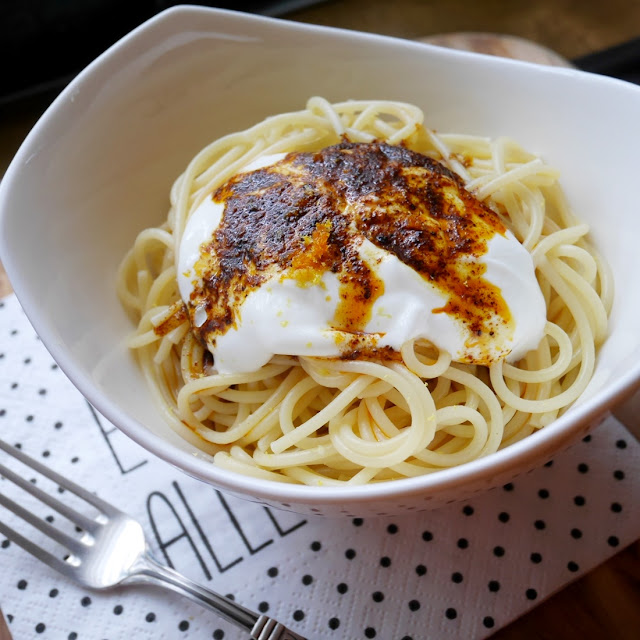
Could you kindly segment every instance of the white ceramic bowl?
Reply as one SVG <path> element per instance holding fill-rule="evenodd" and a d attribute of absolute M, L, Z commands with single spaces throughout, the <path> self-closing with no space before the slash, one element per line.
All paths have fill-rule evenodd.
<path fill-rule="evenodd" d="M 7 172 L 0 190 L 0 254 L 22 305 L 47 348 L 76 386 L 101 413 L 145 448 L 189 474 L 225 491 L 267 504 L 306 513 L 375 515 L 429 508 L 485 490 L 541 464 L 580 435 L 640 382 L 640 268 L 637 160 L 640 143 L 640 87 L 584 73 L 447 50 L 406 41 L 187 6 L 166 11 L 134 31 L 95 61 L 66 88 L 33 129 Z M 614 271 L 617 288 L 609 338 L 600 351 L 595 376 L 581 403 L 551 425 L 507 449 L 467 465 L 423 477 L 355 488 L 316 488 L 258 481 L 216 468 L 206 456 L 175 435 L 165 423 L 123 341 L 132 328 L 117 299 L 114 287 L 116 267 L 140 230 L 165 219 L 170 185 L 194 154 L 208 142 L 228 132 L 243 129 L 271 114 L 301 109 L 312 94 L 334 100 L 374 98 L 395 99 L 415 103 L 424 109 L 428 124 L 439 130 L 511 136 L 561 170 L 563 185 L 576 212 L 592 226 L 594 239 Z"/>

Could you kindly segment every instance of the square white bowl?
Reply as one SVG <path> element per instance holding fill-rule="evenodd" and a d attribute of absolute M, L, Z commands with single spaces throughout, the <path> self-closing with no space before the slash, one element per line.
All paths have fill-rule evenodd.
<path fill-rule="evenodd" d="M 31 132 L 12 163 L 0 187 L 0 254 L 20 301 L 43 342 L 72 381 L 100 412 L 144 447 L 192 475 L 239 496 L 306 513 L 343 514 L 386 514 L 433 507 L 503 483 L 543 462 L 577 438 L 618 401 L 640 384 L 640 220 L 636 191 L 638 150 L 640 146 L 640 87 L 568 69 L 552 68 L 439 48 L 401 40 L 203 8 L 181 7 L 166 11 L 141 26 L 100 56 L 62 92 Z M 511 137 L 561 171 L 562 184 L 577 215 L 591 225 L 594 240 L 613 270 L 616 286 L 609 338 L 599 352 L 594 378 L 578 404 L 556 422 L 513 446 L 478 461 L 427 476 L 354 488 L 316 488 L 259 481 L 214 467 L 209 458 L 173 433 L 155 403 L 135 362 L 123 342 L 133 328 L 115 295 L 115 269 L 140 230 L 165 220 L 170 186 L 196 152 L 215 138 L 247 127 L 272 114 L 301 109 L 312 94 L 334 101 L 349 99 L 391 99 L 414 103 L 424 109 L 427 125 L 440 131 Z"/>

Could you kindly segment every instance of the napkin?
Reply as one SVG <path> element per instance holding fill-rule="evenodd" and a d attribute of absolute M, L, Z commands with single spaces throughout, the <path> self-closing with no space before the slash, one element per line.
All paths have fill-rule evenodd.
<path fill-rule="evenodd" d="M 13 295 L 0 302 L 0 436 L 140 520 L 156 556 L 186 575 L 256 611 L 267 613 L 311 640 L 375 638 L 393 640 L 487 637 L 640 536 L 640 478 L 632 471 L 640 466 L 640 444 L 611 416 L 579 442 L 542 467 L 502 487 L 438 510 L 398 517 L 328 519 L 283 512 L 231 497 L 179 472 L 135 444 L 95 411 L 65 377 L 36 336 Z M 53 640 L 186 639 L 243 640 L 247 635 L 196 604 L 155 587 L 130 587 L 101 592 L 86 590 L 54 572 L 0 535 L 0 602 L 15 640 L 40 637 Z M 25 474 L 46 490 L 57 491 L 50 482 L 0 453 L 0 461 Z M 0 482 L 0 491 L 36 509 L 27 496 L 5 480 Z M 38 513 L 63 528 L 71 525 L 43 504 Z M 0 506 L 0 519 L 33 536 L 11 515 Z"/>

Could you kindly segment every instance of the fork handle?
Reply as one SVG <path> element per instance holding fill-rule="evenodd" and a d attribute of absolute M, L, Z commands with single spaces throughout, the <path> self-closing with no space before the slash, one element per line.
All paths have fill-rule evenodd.
<path fill-rule="evenodd" d="M 258 614 L 211 590 L 183 576 L 174 570 L 161 564 L 148 553 L 140 559 L 131 576 L 125 582 L 132 583 L 154 584 L 168 588 L 215 612 L 228 621 L 247 631 L 251 640 L 307 640 L 302 636 L 296 634 L 277 621 L 267 616 Z"/>

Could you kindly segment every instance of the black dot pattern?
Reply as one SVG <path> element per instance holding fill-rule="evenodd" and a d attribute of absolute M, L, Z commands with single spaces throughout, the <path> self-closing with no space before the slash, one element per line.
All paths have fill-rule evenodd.
<path fill-rule="evenodd" d="M 493 628 L 495 626 L 495 622 L 493 617 L 489 616 L 485 616 L 482 622 L 484 627 L 488 628 L 489 629 Z"/>
<path fill-rule="evenodd" d="M 493 592 L 494 593 L 499 591 L 500 589 L 500 583 L 496 580 L 493 580 L 489 581 L 488 586 L 489 591 Z"/>
<path fill-rule="evenodd" d="M 225 504 L 207 487 L 151 459 L 104 420 L 99 425 L 88 407 L 42 347 L 10 297 L 0 305 L 0 417 L 2 438 L 131 512 L 145 525 L 153 549 L 161 559 L 164 554 L 150 524 L 147 500 L 153 491 L 160 492 L 177 512 L 193 547 L 167 509 L 156 511 L 154 521 L 169 556 L 179 570 L 188 567 L 194 578 L 217 589 L 258 613 L 272 616 L 306 637 L 423 639 L 426 619 L 452 638 L 488 636 L 506 623 L 501 617 L 504 601 L 517 602 L 518 615 L 534 607 L 550 593 L 595 566 L 631 541 L 628 524 L 640 485 L 633 472 L 640 462 L 637 443 L 621 428 L 606 423 L 538 469 L 511 479 L 506 476 L 494 490 L 475 493 L 460 503 L 431 494 L 402 499 L 395 505 L 376 504 L 361 510 L 351 503 L 328 507 L 315 503 L 309 516 L 297 515 L 295 503 L 274 502 L 272 509 L 224 495 Z M 226 639 L 238 634 L 230 624 L 203 616 L 196 605 L 166 606 L 168 595 L 133 596 L 87 591 L 54 575 L 26 568 L 24 551 L 0 535 L 0 587 L 3 610 L 17 637 L 57 637 L 73 640 L 94 637 L 93 621 L 104 618 L 110 622 L 110 637 L 144 636 Z M 73 536 L 84 535 L 50 508 L 43 508 L 39 517 Z M 24 478 L 58 496 L 58 487 L 34 472 Z M 71 612 L 65 624 L 48 612 L 52 608 Z M 76 499 L 66 491 L 63 500 Z M 12 304 L 16 313 L 6 316 Z"/>

